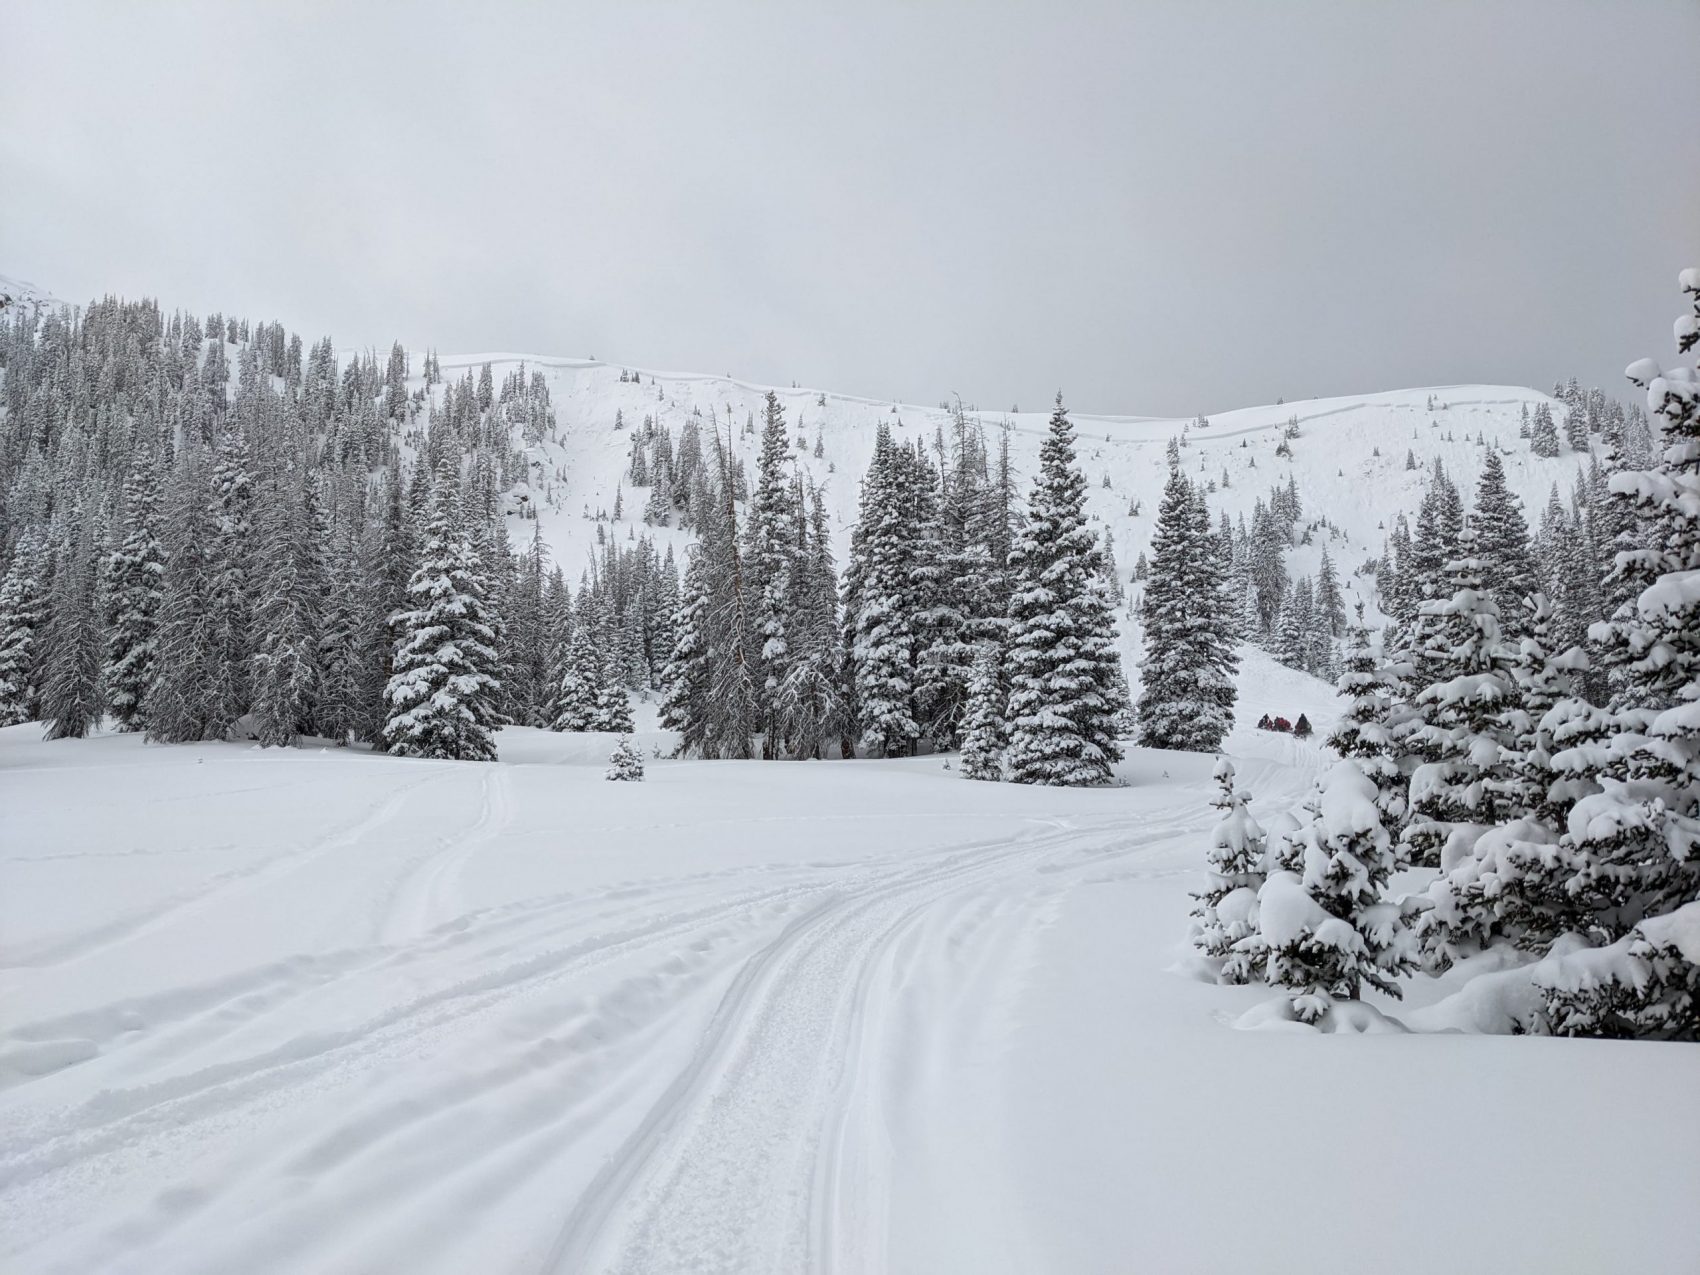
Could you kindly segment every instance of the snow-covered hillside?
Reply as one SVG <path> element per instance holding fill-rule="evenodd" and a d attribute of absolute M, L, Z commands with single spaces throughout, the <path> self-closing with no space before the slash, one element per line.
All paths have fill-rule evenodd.
<path fill-rule="evenodd" d="M 14 308 L 30 311 L 61 307 L 63 303 L 35 284 L 0 275 L 0 312 L 9 312 Z"/>
<path fill-rule="evenodd" d="M 1204 429 L 1185 419 L 1074 413 L 1091 514 L 1111 532 L 1124 579 L 1141 551 L 1148 551 L 1167 468 L 1168 442 L 1186 435 L 1183 464 L 1199 481 L 1216 480 L 1209 498 L 1213 514 L 1250 518 L 1255 501 L 1268 498 L 1271 486 L 1295 477 L 1307 522 L 1327 519 L 1334 530 L 1319 530 L 1289 557 L 1292 576 L 1314 573 L 1326 544 L 1343 578 L 1347 601 L 1374 602 L 1370 583 L 1351 574 L 1368 558 L 1381 553 L 1386 531 L 1400 511 L 1413 518 L 1429 471 L 1437 457 L 1469 500 L 1489 447 L 1500 450 L 1511 490 L 1521 498 L 1530 525 L 1537 523 L 1554 483 L 1566 493 L 1588 458 L 1569 449 L 1555 459 L 1538 458 L 1518 435 L 1521 412 L 1546 402 L 1560 421 L 1565 408 L 1546 393 L 1514 386 L 1453 385 L 1251 407 L 1215 414 Z M 520 365 L 545 375 L 557 416 L 559 442 L 545 443 L 533 453 L 539 475 L 563 469 L 566 477 L 554 485 L 554 506 L 539 501 L 544 537 L 571 578 L 587 565 L 596 540 L 596 513 L 611 513 L 626 474 L 632 430 L 648 416 L 677 435 L 695 410 L 704 429 L 731 421 L 733 447 L 752 466 L 760 439 L 742 428 L 751 415 L 759 420 L 767 387 L 725 377 L 639 370 L 633 380 L 615 363 L 505 354 L 441 356 L 442 374 L 452 380 L 490 363 L 497 383 Z M 805 440 L 796 462 L 813 482 L 825 484 L 842 562 L 856 511 L 858 481 L 872 454 L 877 424 L 887 422 L 899 439 L 931 441 L 951 423 L 948 409 L 882 402 L 807 388 L 774 387 L 795 436 Z M 1032 474 L 1050 412 L 970 413 L 993 436 L 1007 426 L 1017 467 L 1024 478 Z M 622 540 L 630 529 L 644 535 L 642 493 L 625 489 L 623 525 L 604 529 Z M 1300 427 L 1289 458 L 1277 453 L 1290 419 Z M 1414 454 L 1419 469 L 1406 469 L 1407 450 Z M 661 528 L 658 539 L 686 542 Z"/>

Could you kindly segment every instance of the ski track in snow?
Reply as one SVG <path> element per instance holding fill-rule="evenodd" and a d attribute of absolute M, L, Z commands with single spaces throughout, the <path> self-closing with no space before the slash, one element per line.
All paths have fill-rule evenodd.
<path fill-rule="evenodd" d="M 428 775 L 408 784 L 360 818 L 303 849 L 276 854 L 240 869 L 219 875 L 200 886 L 174 898 L 125 914 L 110 922 L 21 951 L 0 953 L 0 968 L 49 966 L 73 960 L 178 923 L 223 901 L 235 890 L 251 890 L 275 883 L 277 878 L 324 856 L 354 847 L 403 810 L 412 791 L 436 778 Z"/>
<path fill-rule="evenodd" d="M 543 1268 L 548 1271 L 693 1269 L 706 1271 L 880 1269 L 881 1203 L 865 1190 L 885 1176 L 877 1166 L 846 1162 L 878 1145 L 874 1124 L 860 1108 L 868 1099 L 857 1041 L 880 1032 L 889 990 L 874 976 L 882 958 L 929 908 L 964 909 L 979 891 L 1063 852 L 1097 853 L 1122 844 L 1124 854 L 1174 835 L 1171 826 L 1129 840 L 1125 830 L 1068 830 L 1009 846 L 956 851 L 921 869 L 901 868 L 836 892 L 794 920 L 743 967 L 717 1009 L 692 1060 L 581 1201 Z"/>
<path fill-rule="evenodd" d="M 868 1270 L 881 1264 L 885 1089 L 875 1065 L 894 1056 L 892 1002 L 913 968 L 999 966 L 996 951 L 968 956 L 987 913 L 1044 914 L 1042 900 L 1197 823 L 1195 793 L 1173 807 L 1184 820 L 1105 818 L 1018 821 L 1006 837 L 843 863 L 753 865 L 563 893 L 474 911 L 460 906 L 459 878 L 481 849 L 500 841 L 515 812 L 510 765 L 469 769 L 479 813 L 466 829 L 428 844 L 393 877 L 367 947 L 318 951 L 89 1010 L 12 1025 L 0 1058 L 28 1064 L 0 1072 L 0 1093 L 29 1098 L 33 1076 L 100 1059 L 114 1083 L 76 1100 L 13 1103 L 0 1138 L 0 1199 L 15 1222 L 4 1244 L 21 1270 L 205 1271 L 313 1267 L 302 1245 L 367 1256 L 314 1269 L 376 1269 L 391 1260 L 394 1219 L 427 1195 L 450 1217 L 533 1180 L 589 1137 L 608 1142 L 610 1157 L 582 1190 L 556 1200 L 557 1234 L 533 1240 L 543 1270 Z M 192 923 L 228 892 L 268 884 L 383 827 L 434 774 L 405 784 L 317 842 L 170 901 L 145 918 L 85 932 L 33 956 L 66 961 Z M 158 1183 L 150 1201 L 66 1236 L 31 1228 L 124 1181 Z M 415 1239 L 411 1269 L 454 1269 Z M 644 1059 L 666 1040 L 680 1069 L 660 1074 Z M 332 1174 L 342 1185 L 327 1199 L 306 1185 Z"/>

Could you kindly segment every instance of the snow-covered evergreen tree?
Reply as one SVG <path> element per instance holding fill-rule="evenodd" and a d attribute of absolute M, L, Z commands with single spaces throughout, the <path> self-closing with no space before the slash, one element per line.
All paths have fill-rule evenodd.
<path fill-rule="evenodd" d="M 1559 436 L 1548 405 L 1543 402 L 1537 406 L 1530 427 L 1530 450 L 1535 456 L 1545 458 L 1556 458 L 1560 452 Z"/>
<path fill-rule="evenodd" d="M 847 723 L 847 706 L 842 684 L 843 652 L 839 641 L 838 585 L 824 500 L 817 490 L 811 506 L 807 548 L 798 558 L 799 574 L 791 631 L 791 666 L 780 689 L 781 732 L 797 758 L 821 758 L 832 743 L 839 740 Z"/>
<path fill-rule="evenodd" d="M 1223 587 L 1223 571 L 1208 520 L 1180 469 L 1172 469 L 1159 509 L 1150 575 L 1145 594 L 1145 657 L 1142 665 L 1143 689 L 1138 706 L 1140 743 L 1147 747 L 1208 751 L 1216 749 L 1232 724 L 1237 658 L 1232 646 L 1232 604 Z"/>
<path fill-rule="evenodd" d="M 328 584 L 321 555 L 326 532 L 312 481 L 291 462 L 279 476 L 261 507 L 253 574 L 259 589 L 252 608 L 257 639 L 253 663 L 255 736 L 263 746 L 289 746 L 310 726 L 322 688 L 320 654 L 322 607 Z"/>
<path fill-rule="evenodd" d="M 644 762 L 641 750 L 635 746 L 629 734 L 622 734 L 610 755 L 608 768 L 605 773 L 605 780 L 624 782 L 638 782 L 644 779 Z"/>
<path fill-rule="evenodd" d="M 1696 906 L 1700 901 L 1700 366 L 1664 370 L 1648 358 L 1630 366 L 1628 377 L 1644 390 L 1665 445 L 1655 469 L 1617 472 L 1609 481 L 1612 492 L 1632 505 L 1645 530 L 1640 548 L 1618 551 L 1614 575 L 1634 583 L 1638 592 L 1593 633 L 1626 691 L 1611 717 L 1609 737 L 1585 754 L 1598 791 L 1575 802 L 1557 852 L 1568 871 L 1563 888 L 1589 910 L 1589 937 L 1608 945 L 1600 955 L 1582 954 L 1581 966 L 1602 965 L 1587 976 L 1554 976 L 1548 987 L 1548 1008 L 1557 1030 L 1608 1034 L 1618 1029 L 1657 1033 L 1688 1014 L 1687 1033 L 1695 1036 L 1692 1009 L 1700 946 L 1694 942 Z M 1700 344 L 1700 269 L 1689 268 L 1679 278 L 1691 309 L 1676 324 L 1679 353 L 1690 356 Z"/>
<path fill-rule="evenodd" d="M 1531 552 L 1528 527 L 1517 499 L 1507 488 L 1503 466 L 1497 451 L 1488 451 L 1476 495 L 1472 523 L 1475 534 L 1475 552 L 1482 565 L 1482 583 L 1494 599 L 1508 635 L 1517 635 L 1524 599 L 1538 589 L 1536 566 Z"/>
<path fill-rule="evenodd" d="M 1411 822 L 1403 839 L 1414 862 L 1443 867 L 1443 846 L 1454 836 L 1470 838 L 1508 813 L 1503 794 L 1508 765 L 1502 715 L 1517 693 L 1510 671 L 1511 653 L 1502 641 L 1496 605 L 1481 583 L 1481 563 L 1474 555 L 1474 533 L 1468 529 L 1462 534 L 1461 556 L 1447 564 L 1448 597 L 1424 603 L 1421 614 L 1432 621 L 1420 666 L 1431 680 L 1411 697 L 1417 714 L 1402 733 L 1402 741 L 1419 759 L 1410 781 Z"/>
<path fill-rule="evenodd" d="M 1388 724 L 1391 709 L 1389 687 L 1372 650 L 1362 603 L 1356 606 L 1354 620 L 1347 632 L 1346 664 L 1337 687 L 1348 703 L 1327 743 L 1343 758 L 1354 761 L 1377 788 L 1377 806 L 1385 825 L 1399 826 L 1407 809 L 1406 780 L 1395 759 L 1392 734 Z"/>
<path fill-rule="evenodd" d="M 1100 543 L 1084 515 L 1086 481 L 1075 459 L 1073 428 L 1059 396 L 1040 455 L 1040 468 L 1027 509 L 1027 521 L 1010 556 L 1015 579 L 1010 611 L 1009 646 L 1011 689 L 1007 713 L 1010 726 L 1009 771 L 1014 782 L 1061 785 L 1105 783 L 1121 753 L 1114 726 L 1123 702 L 1117 690 L 1114 615 L 1104 588 Z"/>
<path fill-rule="evenodd" d="M 418 564 L 407 590 L 411 607 L 393 617 L 396 645 L 393 672 L 385 692 L 390 712 L 383 731 L 390 752 L 400 755 L 458 760 L 496 760 L 494 729 L 503 723 L 497 708 L 500 692 L 495 632 L 486 616 L 486 586 L 483 570 L 462 522 L 458 493 L 458 475 L 451 461 L 442 462 L 432 486 L 430 513 Z"/>
<path fill-rule="evenodd" d="M 70 511 L 70 526 L 66 528 L 57 550 L 41 674 L 40 713 L 48 739 L 81 738 L 99 723 L 105 709 L 101 685 L 102 649 L 98 610 L 98 588 L 92 520 L 80 503 Z"/>
<path fill-rule="evenodd" d="M 156 640 L 157 617 L 163 593 L 164 551 L 158 536 L 158 485 L 152 451 L 145 444 L 137 447 L 124 491 L 124 539 L 106 559 L 107 643 L 104 678 L 111 715 L 120 731 L 142 730 L 145 702 L 156 674 L 157 645 Z"/>
<path fill-rule="evenodd" d="M 1344 634 L 1348 619 L 1334 563 L 1325 544 L 1322 554 L 1315 585 L 1313 606 L 1318 619 L 1329 637 L 1338 638 Z"/>
<path fill-rule="evenodd" d="M 147 736 L 152 741 L 172 743 L 224 738 L 230 724 L 216 699 L 223 680 L 216 671 L 226 654 L 218 633 L 207 621 L 212 599 L 213 575 L 212 546 L 218 527 L 209 497 L 205 456 L 199 443 L 191 438 L 179 451 L 177 465 L 167 490 L 165 523 L 167 555 L 157 634 L 158 654 L 154 683 L 146 699 Z"/>
<path fill-rule="evenodd" d="M 44 582 L 48 553 L 45 532 L 34 527 L 23 534 L 0 588 L 0 727 L 35 720 L 40 716 L 39 668 L 49 611 Z"/>
<path fill-rule="evenodd" d="M 584 732 L 604 729 L 606 693 L 603 677 L 603 661 L 595 648 L 593 628 L 589 618 L 581 611 L 575 624 L 574 633 L 563 661 L 561 679 L 556 696 L 556 713 L 550 729 L 566 732 Z"/>
<path fill-rule="evenodd" d="M 852 543 L 852 577 L 847 581 L 846 614 L 854 629 L 852 656 L 859 735 L 871 754 L 881 756 L 904 755 L 912 749 L 921 729 L 914 712 L 915 635 L 909 609 L 909 534 L 897 447 L 883 421 L 876 432 L 874 455 L 862 483 L 858 523 Z"/>
<path fill-rule="evenodd" d="M 1287 989 L 1296 1019 L 1313 1024 L 1327 1012 L 1331 998 L 1358 999 L 1365 985 L 1395 997 L 1403 995 L 1395 978 L 1414 968 L 1414 948 L 1410 928 L 1412 906 L 1389 898 L 1388 881 L 1397 863 L 1390 838 L 1379 818 L 1376 787 L 1352 761 L 1341 760 L 1319 782 L 1308 825 L 1282 845 L 1278 869 L 1271 872 L 1258 893 L 1257 932 L 1237 942 L 1235 950 L 1264 971 L 1266 982 Z"/>
<path fill-rule="evenodd" d="M 1008 740 L 1006 717 L 1007 690 L 1003 679 L 1001 650 L 993 644 L 987 643 L 981 646 L 975 656 L 967 710 L 964 720 L 960 767 L 962 777 L 979 780 L 1000 780 L 1003 776 L 1003 758 Z"/>
<path fill-rule="evenodd" d="M 782 689 L 790 676 L 794 659 L 791 628 L 794 624 L 802 539 L 802 516 L 787 469 L 790 465 L 789 437 L 783 411 L 773 390 L 766 395 L 756 482 L 744 528 L 745 544 L 742 560 L 747 574 L 746 586 L 753 601 L 751 648 L 757 660 L 752 677 L 755 700 L 755 728 L 763 737 L 763 755 L 771 760 L 786 750 L 781 702 Z"/>
<path fill-rule="evenodd" d="M 1206 889 L 1193 896 L 1198 905 L 1191 914 L 1198 920 L 1193 933 L 1193 944 L 1209 959 L 1219 962 L 1219 977 L 1223 983 L 1243 984 L 1262 974 L 1255 952 L 1240 944 L 1257 932 L 1257 895 L 1267 876 L 1265 832 L 1248 810 L 1249 794 L 1235 788 L 1235 769 L 1225 757 L 1217 761 L 1214 774 L 1220 790 L 1213 806 L 1224 814 L 1214 830 L 1206 854 Z"/>

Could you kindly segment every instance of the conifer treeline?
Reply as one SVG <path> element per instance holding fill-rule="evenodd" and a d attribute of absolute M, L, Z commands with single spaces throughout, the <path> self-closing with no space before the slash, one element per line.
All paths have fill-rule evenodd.
<path fill-rule="evenodd" d="M 161 312 L 156 304 L 104 300 L 78 312 L 13 317 L 0 325 L 5 414 L 0 429 L 0 553 L 0 722 L 43 720 L 51 737 L 82 736 L 109 711 L 118 726 L 166 742 L 226 738 L 240 728 L 267 746 L 308 734 L 424 756 L 493 756 L 490 730 L 507 720 L 572 729 L 629 727 L 626 688 L 654 685 L 671 648 L 678 571 L 648 540 L 604 548 L 575 598 L 537 539 L 521 554 L 510 552 L 503 492 L 526 489 L 527 463 L 513 441 L 539 442 L 556 428 L 545 379 L 519 368 L 496 386 L 489 364 L 443 385 L 439 395 L 411 391 L 406 352 L 339 360 L 328 338 L 308 348 L 277 325 Z M 587 688 L 593 711 L 561 704 L 564 683 Z M 443 381 L 433 353 L 423 368 L 427 387 Z"/>
<path fill-rule="evenodd" d="M 1043 783 L 1103 783 L 1117 757 L 1116 728 L 1127 707 L 1127 690 L 1113 646 L 1110 568 L 1084 515 L 1085 482 L 1073 457 L 1072 427 L 1059 400 L 1025 519 L 1019 512 L 1006 435 L 993 453 L 981 428 L 958 408 L 948 437 L 902 445 L 882 422 L 865 476 L 842 587 L 835 575 L 825 501 L 792 471 L 790 436 L 776 395 L 767 395 L 757 469 L 742 526 L 729 450 L 715 437 L 716 473 L 700 466 L 686 512 L 700 535 L 685 577 L 674 658 L 667 671 L 663 723 L 681 732 L 684 750 L 707 757 L 819 757 L 829 752 L 888 757 L 963 746 L 968 777 Z M 648 478 L 668 483 L 675 461 L 649 462 Z"/>
<path fill-rule="evenodd" d="M 1390 589 L 1393 617 L 1378 661 L 1359 610 L 1341 687 L 1351 703 L 1330 743 L 1343 759 L 1319 784 L 1304 826 L 1270 839 L 1250 816 L 1229 765 L 1219 768 L 1224 816 L 1209 852 L 1210 882 L 1198 900 L 1196 942 L 1229 982 L 1262 979 L 1288 990 L 1295 1017 L 1314 1022 L 1367 985 L 1398 995 L 1397 977 L 1418 970 L 1434 973 L 1497 946 L 1527 954 L 1526 995 L 1505 997 L 1493 1030 L 1700 1040 L 1700 366 L 1665 371 L 1643 359 L 1628 374 L 1645 391 L 1657 430 L 1625 451 L 1646 459 L 1591 476 L 1584 514 L 1574 522 L 1560 509 L 1534 547 L 1495 454 L 1489 455 L 1471 515 L 1437 466 L 1414 536 L 1398 544 Z M 1700 269 L 1680 275 L 1692 311 L 1676 324 L 1681 354 L 1700 348 Z M 1391 871 L 1407 864 L 1440 869 L 1426 891 L 1397 896 Z M 1589 414 L 1573 407 L 1566 438 L 1578 451 L 1590 448 Z M 1614 463 L 1625 440 L 1602 440 Z M 1548 557 L 1557 543 L 1576 556 Z"/>
<path fill-rule="evenodd" d="M 425 388 L 412 388 L 406 352 L 339 361 L 328 338 L 308 348 L 277 325 L 164 313 L 154 304 L 102 301 L 81 312 L 11 318 L 0 333 L 6 407 L 0 453 L 5 572 L 0 587 L 0 718 L 44 721 L 52 737 L 85 735 L 104 716 L 163 743 L 249 735 L 268 746 L 310 735 L 427 757 L 493 758 L 495 728 L 509 721 L 561 730 L 631 730 L 630 689 L 656 689 L 686 752 L 706 757 L 891 756 L 958 745 L 976 722 L 983 775 L 1054 784 L 1107 779 L 1129 695 L 1113 647 L 1113 563 L 1084 518 L 1084 486 L 1060 399 L 1024 526 L 1005 435 L 995 448 L 959 408 L 949 437 L 904 447 L 881 426 L 841 587 L 823 493 L 803 477 L 777 396 L 767 395 L 753 484 L 733 450 L 733 419 L 691 417 L 676 439 L 649 416 L 633 430 L 628 480 L 647 494 L 644 521 L 693 529 L 698 538 L 685 574 L 647 538 L 610 541 L 598 510 L 598 554 L 574 594 L 537 534 L 518 553 L 508 544 L 508 518 L 534 514 L 526 445 L 552 437 L 556 423 L 545 380 L 520 368 L 496 383 L 489 364 L 447 382 L 435 353 L 424 358 Z"/>

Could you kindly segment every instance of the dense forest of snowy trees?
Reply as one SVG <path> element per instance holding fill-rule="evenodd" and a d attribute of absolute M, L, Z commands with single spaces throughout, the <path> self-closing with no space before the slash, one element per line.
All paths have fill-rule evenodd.
<path fill-rule="evenodd" d="M 716 431 L 710 466 L 697 464 L 683 512 L 701 537 L 686 573 L 674 652 L 665 674 L 664 724 L 680 731 L 687 751 L 706 757 L 755 756 L 806 758 L 827 755 L 903 756 L 925 749 L 965 748 L 964 773 L 973 778 L 1073 784 L 1107 781 L 1128 696 L 1114 647 L 1111 566 L 1083 515 L 1084 479 L 1074 457 L 1071 424 L 1059 401 L 1026 516 L 1021 515 L 1005 436 L 993 452 L 982 429 L 958 408 L 949 435 L 905 446 L 881 423 L 866 473 L 842 586 L 835 571 L 823 499 L 794 473 L 783 410 L 770 392 L 765 408 L 757 469 L 740 522 L 739 480 Z M 678 460 L 633 453 L 657 485 L 668 481 Z M 654 511 L 667 518 L 678 497 Z"/>
<path fill-rule="evenodd" d="M 1208 853 L 1209 887 L 1198 897 L 1196 943 L 1228 982 L 1264 981 L 1288 989 L 1295 1018 L 1314 1023 L 1367 984 L 1398 996 L 1397 976 L 1419 969 L 1433 974 L 1490 950 L 1522 973 L 1520 994 L 1506 997 L 1501 1030 L 1700 1040 L 1700 366 L 1663 370 L 1645 359 L 1628 370 L 1646 394 L 1652 424 L 1566 387 L 1565 444 L 1590 458 L 1568 508 L 1555 491 L 1539 532 L 1532 536 L 1495 455 L 1488 456 L 1471 508 L 1437 465 L 1413 533 L 1397 528 L 1383 585 L 1390 621 L 1378 660 L 1361 616 L 1351 628 L 1342 688 L 1349 706 L 1330 743 L 1342 759 L 1319 782 L 1306 825 L 1270 837 L 1256 824 L 1226 762 L 1218 769 L 1225 815 Z M 1675 325 L 1681 354 L 1700 348 L 1700 269 L 1680 276 L 1692 309 Z M 1390 873 L 1407 864 L 1439 870 L 1421 893 L 1395 894 Z M 1532 447 L 1558 446 L 1540 412 L 1530 427 Z"/>
<path fill-rule="evenodd" d="M 163 313 L 154 303 L 101 301 L 80 312 L 13 316 L 0 330 L 5 412 L 1 444 L 0 722 L 43 720 L 51 737 L 83 736 L 108 712 L 117 726 L 166 742 L 245 736 L 275 746 L 309 735 L 423 756 L 475 759 L 494 756 L 493 728 L 509 721 L 567 729 L 629 729 L 628 689 L 655 686 L 671 652 L 680 581 L 674 560 L 645 539 L 603 546 L 575 594 L 536 536 L 516 552 L 508 541 L 508 513 L 525 517 L 525 464 L 516 444 L 548 436 L 555 420 L 543 377 L 518 370 L 496 385 L 489 366 L 445 385 L 434 353 L 424 359 L 425 389 L 410 390 L 406 353 L 338 359 L 328 339 L 308 347 L 276 325 Z"/>
<path fill-rule="evenodd" d="M 53 738 L 83 736 L 104 718 L 162 743 L 240 737 L 286 746 L 304 735 L 430 758 L 491 759 L 504 722 L 571 731 L 631 731 L 631 691 L 656 691 L 686 753 L 709 758 L 892 755 L 957 747 L 972 726 L 982 760 L 970 774 L 1046 783 L 1103 782 L 1128 719 L 1128 690 L 1113 645 L 1114 560 L 1083 517 L 1083 480 L 1061 402 L 1025 522 L 1004 436 L 994 446 L 960 408 L 949 436 L 905 447 L 881 428 L 842 582 L 821 493 L 802 478 L 778 398 L 768 394 L 753 478 L 735 454 L 732 419 L 692 417 L 676 437 L 651 418 L 613 423 L 632 437 L 626 477 L 648 525 L 688 528 L 698 539 L 684 568 L 646 536 L 617 543 L 599 525 L 596 557 L 574 590 L 536 531 L 515 547 L 508 528 L 533 512 L 525 447 L 552 435 L 556 421 L 544 378 L 518 370 L 497 383 L 488 364 L 447 384 L 433 352 L 416 387 L 404 350 L 339 360 L 328 339 L 308 347 L 280 327 L 107 300 L 80 311 L 12 316 L 0 333 L 5 412 L 0 447 L 0 722 L 42 720 Z"/>

